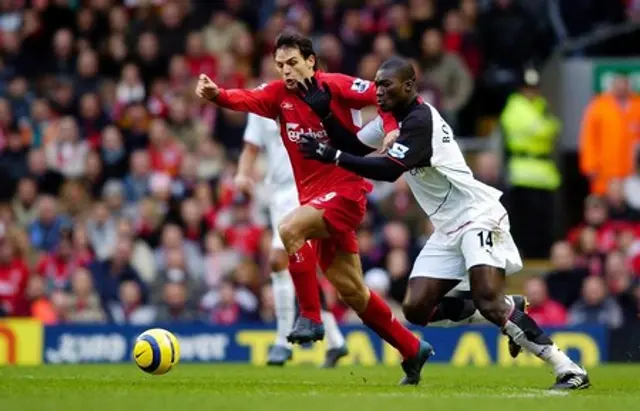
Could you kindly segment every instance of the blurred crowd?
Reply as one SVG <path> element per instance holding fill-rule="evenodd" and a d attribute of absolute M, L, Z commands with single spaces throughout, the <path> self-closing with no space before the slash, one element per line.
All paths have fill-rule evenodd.
<path fill-rule="evenodd" d="M 637 324 L 640 320 L 640 215 L 640 208 L 628 205 L 637 199 L 638 191 L 634 190 L 625 194 L 625 190 L 638 183 L 638 176 L 633 176 L 624 184 L 619 180 L 611 183 L 605 196 L 590 195 L 585 201 L 583 223 L 571 230 L 565 240 L 557 242 L 552 246 L 551 257 L 552 270 L 544 276 L 531 278 L 526 281 L 524 289 L 531 304 L 530 313 L 540 324 L 549 326 L 573 324 L 601 324 L 615 329 L 625 324 Z"/>
<path fill-rule="evenodd" d="M 292 27 L 313 38 L 322 68 L 372 79 L 380 62 L 396 53 L 414 59 L 421 95 L 441 110 L 460 135 L 482 134 L 483 116 L 498 116 L 525 65 L 540 65 L 557 39 L 552 23 L 540 13 L 540 2 L 509 0 L 314 0 L 215 0 L 0 0 L 0 316 L 34 316 L 47 324 L 87 322 L 146 324 L 156 321 L 201 321 L 217 324 L 274 321 L 273 296 L 268 280 L 271 233 L 265 207 L 268 194 L 258 189 L 253 199 L 242 195 L 232 185 L 246 117 L 197 100 L 193 92 L 197 75 L 204 72 L 225 88 L 256 86 L 271 64 L 273 40 L 281 30 Z M 624 202 L 619 186 L 603 200 L 589 198 L 584 227 L 553 247 L 554 274 L 526 284 L 534 310 L 555 299 L 554 310 L 575 322 L 605 322 L 613 327 L 631 316 L 636 303 L 632 273 L 640 273 L 640 247 L 628 232 L 638 228 L 629 224 L 620 232 L 618 221 Z M 366 283 L 397 308 L 403 297 L 412 261 L 428 237 L 430 228 L 403 179 L 393 184 L 378 184 L 370 199 L 370 208 L 358 234 Z M 566 21 L 572 35 L 581 34 L 607 20 L 617 21 L 617 13 L 594 13 L 589 21 Z M 328 303 L 342 323 L 354 318 L 325 283 Z M 627 206 L 624 221 L 637 221 L 635 211 Z M 486 175 L 496 172 L 493 162 L 479 171 Z M 637 2 L 619 3 L 635 11 Z"/>

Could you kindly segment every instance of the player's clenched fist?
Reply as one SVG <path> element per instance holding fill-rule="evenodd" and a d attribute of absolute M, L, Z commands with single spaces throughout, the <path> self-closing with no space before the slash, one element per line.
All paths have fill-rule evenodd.
<path fill-rule="evenodd" d="M 214 100 L 218 95 L 220 91 L 218 85 L 211 80 L 208 76 L 204 74 L 200 74 L 196 88 L 195 92 L 197 96 L 203 99 L 210 100 Z"/>

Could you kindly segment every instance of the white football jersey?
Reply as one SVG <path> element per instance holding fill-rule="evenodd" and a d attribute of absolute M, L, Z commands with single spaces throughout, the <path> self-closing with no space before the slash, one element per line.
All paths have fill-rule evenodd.
<path fill-rule="evenodd" d="M 246 127 L 244 133 L 244 141 L 255 145 L 263 149 L 266 154 L 268 166 L 265 182 L 272 186 L 280 188 L 288 188 L 292 185 L 295 186 L 295 182 L 291 165 L 288 154 L 283 144 L 278 123 L 272 119 L 266 118 L 249 112 Z"/>
<path fill-rule="evenodd" d="M 507 212 L 499 201 L 502 192 L 475 179 L 455 139 L 451 128 L 434 107 L 426 103 L 416 105 L 400 124 L 401 135 L 387 153 L 392 160 L 399 162 L 408 169 L 404 176 L 417 201 L 433 223 L 435 229 L 445 234 L 452 233 L 483 215 L 493 215 L 498 219 Z M 385 134 L 382 125 L 382 119 L 378 116 L 364 127 L 357 135 L 363 143 L 373 147 L 381 147 Z M 413 133 L 409 138 L 403 138 L 403 125 L 407 126 L 409 122 L 415 130 L 425 130 L 417 135 Z"/>

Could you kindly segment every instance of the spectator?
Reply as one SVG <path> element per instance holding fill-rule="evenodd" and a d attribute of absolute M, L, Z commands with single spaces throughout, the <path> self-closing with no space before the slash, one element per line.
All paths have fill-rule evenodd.
<path fill-rule="evenodd" d="M 205 245 L 206 252 L 205 259 L 205 282 L 208 288 L 214 290 L 218 288 L 223 278 L 228 277 L 235 269 L 239 264 L 241 260 L 241 256 L 239 252 L 229 247 L 225 240 L 223 235 L 216 231 L 209 231 L 206 236 Z"/>
<path fill-rule="evenodd" d="M 29 271 L 27 266 L 17 253 L 17 249 L 13 238 L 3 237 L 0 241 L 0 306 L 5 314 L 11 316 L 21 316 L 28 315 L 27 297 L 26 293 L 29 276 Z"/>
<path fill-rule="evenodd" d="M 580 254 L 576 265 L 581 268 L 585 268 L 589 273 L 591 275 L 602 275 L 604 271 L 604 261 L 606 257 L 606 254 L 598 249 L 597 238 L 597 233 L 595 229 L 591 227 L 586 227 L 581 231 L 579 242 Z"/>
<path fill-rule="evenodd" d="M 247 30 L 244 24 L 232 18 L 230 14 L 223 9 L 212 14 L 210 23 L 204 28 L 203 33 L 204 41 L 207 51 L 213 54 L 220 54 L 224 52 L 229 51 L 233 40 Z"/>
<path fill-rule="evenodd" d="M 63 228 L 68 227 L 69 223 L 66 216 L 59 214 L 57 208 L 58 207 L 55 198 L 48 196 L 41 196 L 38 202 L 37 211 L 37 218 L 29 226 L 29 234 L 31 245 L 41 251 L 52 251 L 58 244 Z"/>
<path fill-rule="evenodd" d="M 612 221 L 627 222 L 636 222 L 640 221 L 640 214 L 639 210 L 635 210 L 629 206 L 625 198 L 623 180 L 619 179 L 611 179 L 608 185 L 606 194 L 606 198 L 608 209 L 608 213 Z"/>
<path fill-rule="evenodd" d="M 567 313 L 564 307 L 559 303 L 549 298 L 547 286 L 543 279 L 538 277 L 528 278 L 525 284 L 525 294 L 530 305 L 527 312 L 536 322 L 539 326 L 562 326 L 566 324 L 567 320 Z"/>
<path fill-rule="evenodd" d="M 111 216 L 106 204 L 102 202 L 96 202 L 93 207 L 92 216 L 87 223 L 87 231 L 92 248 L 95 252 L 97 260 L 102 261 L 108 260 L 112 257 L 116 247 L 117 235 L 115 219 Z"/>
<path fill-rule="evenodd" d="M 597 324 L 606 326 L 612 328 L 617 328 L 621 326 L 623 321 L 623 315 L 619 305 L 613 298 L 609 296 L 603 278 L 592 276 L 583 281 L 582 296 L 571 308 L 569 312 L 569 322 L 572 324 Z"/>
<path fill-rule="evenodd" d="M 7 170 L 13 184 L 21 178 L 27 176 L 28 172 L 27 160 L 28 154 L 28 149 L 25 143 L 18 127 L 14 126 L 9 129 L 6 141 L 6 146 L 0 152 L 0 161 Z"/>
<path fill-rule="evenodd" d="M 540 221 L 552 221 L 552 206 L 555 191 L 560 187 L 561 181 L 560 173 L 554 159 L 556 141 L 561 125 L 558 119 L 549 112 L 547 100 L 540 93 L 540 76 L 536 70 L 525 70 L 519 91 L 510 95 L 500 118 L 502 132 L 506 149 L 510 204 L 509 211 L 514 239 L 520 247 L 525 258 L 545 258 L 552 242 L 554 228 L 552 223 L 540 224 Z"/>
<path fill-rule="evenodd" d="M 28 302 L 28 312 L 30 316 L 45 325 L 55 325 L 59 323 L 60 319 L 59 313 L 63 311 L 66 305 L 65 294 L 60 291 L 55 292 L 49 297 L 47 294 L 43 278 L 39 276 L 32 276 L 28 278 L 28 284 L 26 294 Z"/>
<path fill-rule="evenodd" d="M 224 280 L 221 284 L 219 291 L 217 300 L 210 309 L 207 309 L 207 319 L 214 324 L 221 325 L 228 325 L 236 323 L 248 322 L 254 320 L 254 314 L 246 309 L 241 304 L 237 302 L 236 288 L 234 283 L 229 280 Z"/>
<path fill-rule="evenodd" d="M 88 92 L 81 95 L 79 107 L 79 131 L 82 140 L 87 141 L 90 147 L 93 148 L 100 146 L 101 140 L 101 133 L 110 121 L 105 113 L 103 113 L 98 94 L 94 92 Z"/>
<path fill-rule="evenodd" d="M 73 50 L 74 35 L 69 29 L 65 28 L 56 32 L 53 41 L 53 52 L 46 71 L 54 74 L 58 76 L 70 78 L 74 74 L 76 66 L 76 59 Z M 45 17 L 44 21 L 48 21 Z"/>
<path fill-rule="evenodd" d="M 127 104 L 140 102 L 144 100 L 146 92 L 138 66 L 132 63 L 123 66 L 120 81 L 117 86 L 116 93 L 117 102 L 121 105 L 126 106 Z"/>
<path fill-rule="evenodd" d="M 197 314 L 189 307 L 188 294 L 187 289 L 184 284 L 171 282 L 164 285 L 162 302 L 158 308 L 157 315 L 155 319 L 158 322 L 165 323 L 177 321 L 184 322 L 193 322 L 197 320 Z"/>
<path fill-rule="evenodd" d="M 155 261 L 159 271 L 167 270 L 168 253 L 172 250 L 177 250 L 181 252 L 184 258 L 185 270 L 193 281 L 200 281 L 204 276 L 204 263 L 202 253 L 197 244 L 189 240 L 184 240 L 184 235 L 178 225 L 168 224 L 164 227 L 162 234 L 161 246 L 155 250 Z"/>
<path fill-rule="evenodd" d="M 568 234 L 567 238 L 573 245 L 577 245 L 580 237 L 582 233 L 585 229 L 590 228 L 594 230 L 596 235 L 595 244 L 596 251 L 605 252 L 611 250 L 615 245 L 615 235 L 616 225 L 609 220 L 609 213 L 606 201 L 602 198 L 590 194 L 584 201 L 584 218 L 583 223 L 572 229 Z"/>
<path fill-rule="evenodd" d="M 71 278 L 71 293 L 68 297 L 66 302 L 67 306 L 65 320 L 72 323 L 101 323 L 106 321 L 106 316 L 101 304 L 100 299 L 93 285 L 91 273 L 85 268 L 77 268 Z"/>
<path fill-rule="evenodd" d="M 149 136 L 150 140 L 149 153 L 151 166 L 154 171 L 163 172 L 173 176 L 177 175 L 180 168 L 180 164 L 184 155 L 183 147 L 174 137 L 169 130 L 165 121 L 160 119 L 156 119 L 151 122 Z"/>
<path fill-rule="evenodd" d="M 638 310 L 638 303 L 635 298 L 634 291 L 635 286 L 632 272 L 631 272 L 624 255 L 618 251 L 614 251 L 607 256 L 605 271 L 605 279 L 608 290 L 619 306 L 622 311 L 623 319 L 623 323 L 632 323 L 637 321 L 640 313 Z"/>
<path fill-rule="evenodd" d="M 225 241 L 233 248 L 237 250 L 247 257 L 255 258 L 259 249 L 259 244 L 262 233 L 262 228 L 255 224 L 252 220 L 250 204 L 249 198 L 241 194 L 234 197 L 231 209 L 231 221 L 230 225 L 225 231 Z"/>
<path fill-rule="evenodd" d="M 443 42 L 445 50 L 452 53 L 456 53 L 462 57 L 471 74 L 475 78 L 479 75 L 481 66 L 481 53 L 474 30 L 475 22 L 469 20 L 474 18 L 476 12 L 475 9 L 476 0 L 470 1 L 463 1 L 460 9 L 454 9 L 449 11 L 444 18 L 444 30 L 445 32 Z"/>
<path fill-rule="evenodd" d="M 552 246 L 551 253 L 551 258 L 552 270 L 545 275 L 546 284 L 548 289 L 549 296 L 551 299 L 560 303 L 566 308 L 570 307 L 579 299 L 583 281 L 589 274 L 588 269 L 576 265 L 576 256 L 571 244 L 565 241 L 556 242 L 556 243 Z"/>
<path fill-rule="evenodd" d="M 146 284 L 150 284 L 154 282 L 157 276 L 157 269 L 152 248 L 144 241 L 136 236 L 135 229 L 132 222 L 125 218 L 121 218 L 118 222 L 117 227 L 117 236 L 129 239 L 133 244 L 132 256 L 130 261 L 132 268 L 138 272 L 141 278 Z"/>
<path fill-rule="evenodd" d="M 50 252 L 42 255 L 36 266 L 35 271 L 38 275 L 42 276 L 45 281 L 46 290 L 49 293 L 54 290 L 64 290 L 69 287 L 72 274 L 79 268 L 88 264 L 91 260 L 84 259 L 80 256 L 75 256 L 72 240 L 72 233 L 70 229 L 65 229 L 61 234 L 59 244 Z"/>
<path fill-rule="evenodd" d="M 420 61 L 423 81 L 435 87 L 441 92 L 443 97 L 441 107 L 442 114 L 453 128 L 457 129 L 458 112 L 469 102 L 473 88 L 473 83 L 469 70 L 458 56 L 443 49 L 442 33 L 436 29 L 429 29 L 423 34 L 421 46 L 422 54 Z"/>
<path fill-rule="evenodd" d="M 117 238 L 117 245 L 113 257 L 107 260 L 93 262 L 89 267 L 93 277 L 95 287 L 99 291 L 102 304 L 109 316 L 109 308 L 112 302 L 119 302 L 120 294 L 120 285 L 127 281 L 133 281 L 139 284 L 143 301 L 147 300 L 147 290 L 138 273 L 131 267 L 130 263 L 132 248 L 132 244 L 130 239 L 123 237 Z"/>
<path fill-rule="evenodd" d="M 635 145 L 640 137 L 640 130 L 633 125 L 640 122 L 640 97 L 633 93 L 630 87 L 628 76 L 620 72 L 612 81 L 610 89 L 592 100 L 585 111 L 582 121 L 579 150 L 581 171 L 589 180 L 592 193 L 601 195 L 605 193 L 611 178 L 628 178 L 634 173 Z"/>
<path fill-rule="evenodd" d="M 119 286 L 119 299 L 110 302 L 109 307 L 109 316 L 112 321 L 117 324 L 146 325 L 150 324 L 156 316 L 153 307 L 144 305 L 142 298 L 142 291 L 139 283 L 131 280 L 125 280 Z"/>
<path fill-rule="evenodd" d="M 149 194 L 150 192 L 149 182 L 151 173 L 150 172 L 150 162 L 148 154 L 146 150 L 137 150 L 130 156 L 130 162 L 129 173 L 124 177 L 124 182 L 126 197 L 128 203 L 136 203 Z"/>
<path fill-rule="evenodd" d="M 503 191 L 505 190 L 505 185 L 502 179 L 501 166 L 501 162 L 499 156 L 493 152 L 486 151 L 477 154 L 475 157 L 475 161 L 473 167 L 474 177 L 484 183 Z"/>
<path fill-rule="evenodd" d="M 12 203 L 12 207 L 17 223 L 21 228 L 25 228 L 35 220 L 37 216 L 37 203 L 38 189 L 35 180 L 26 176 L 18 182 L 17 194 Z"/>
<path fill-rule="evenodd" d="M 79 139 L 78 129 L 75 118 L 68 116 L 62 118 L 58 124 L 56 134 L 51 142 L 46 143 L 45 150 L 48 166 L 57 171 L 67 178 L 76 178 L 80 177 L 84 174 L 86 158 L 89 150 L 87 143 Z"/>
<path fill-rule="evenodd" d="M 113 126 L 108 126 L 102 130 L 101 158 L 103 165 L 103 174 L 105 179 L 122 179 L 126 175 L 129 161 L 128 154 L 125 147 L 122 135 L 117 127 Z"/>
<path fill-rule="evenodd" d="M 188 152 L 195 153 L 200 142 L 208 138 L 207 129 L 204 123 L 197 118 L 189 117 L 188 108 L 186 99 L 178 97 L 173 99 L 169 116 L 169 130 L 172 135 L 176 136 L 177 140 L 183 144 Z"/>
<path fill-rule="evenodd" d="M 99 75 L 99 66 L 98 57 L 96 53 L 90 49 L 87 49 L 79 54 L 77 62 L 77 74 L 75 78 L 74 90 L 75 90 L 77 96 L 81 96 L 87 93 L 94 93 L 98 91 L 99 84 L 100 80 Z"/>

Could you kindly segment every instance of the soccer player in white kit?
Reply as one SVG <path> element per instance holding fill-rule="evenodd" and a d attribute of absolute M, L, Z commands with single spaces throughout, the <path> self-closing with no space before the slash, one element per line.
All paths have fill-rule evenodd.
<path fill-rule="evenodd" d="M 384 157 L 361 157 L 334 148 L 305 135 L 299 148 L 306 157 L 326 163 L 334 163 L 361 176 L 375 180 L 392 181 L 404 175 L 411 190 L 435 229 L 414 263 L 402 308 L 407 320 L 425 327 L 431 320 L 434 311 L 452 289 L 470 290 L 473 303 L 482 316 L 497 326 L 516 344 L 550 364 L 557 378 L 551 389 L 582 389 L 591 386 L 587 372 L 562 352 L 528 315 L 516 306 L 504 293 L 505 276 L 520 271 L 522 263 L 518 250 L 511 236 L 507 212 L 500 202 L 501 192 L 480 182 L 474 178 L 455 140 L 452 129 L 435 108 L 423 102 L 416 93 L 414 68 L 408 61 L 394 57 L 381 65 L 376 75 L 378 105 L 382 111 L 392 112 L 400 126 L 400 134 Z M 330 113 L 331 94 L 313 82 L 301 86 L 304 101 L 324 119 L 323 124 L 332 142 L 350 138 L 350 134 Z M 372 147 L 381 147 L 385 134 L 377 117 L 358 133 L 358 139 Z"/>
<path fill-rule="evenodd" d="M 263 150 L 267 157 L 268 168 L 265 181 L 269 195 L 269 216 L 273 234 L 270 258 L 272 283 L 277 323 L 277 335 L 275 343 L 269 351 L 268 365 L 282 365 L 292 357 L 291 345 L 286 338 L 293 326 L 296 316 L 295 290 L 290 274 L 287 269 L 288 255 L 278 233 L 277 227 L 285 216 L 299 205 L 298 195 L 289 158 L 281 138 L 277 123 L 274 120 L 249 113 L 244 134 L 244 145 L 239 161 L 238 172 L 235 178 L 236 187 L 252 195 L 254 190 L 253 169 L 259 152 Z M 332 313 L 323 309 L 322 318 L 327 335 L 328 348 L 324 364 L 325 368 L 335 367 L 339 359 L 348 354 L 343 336 Z"/>

